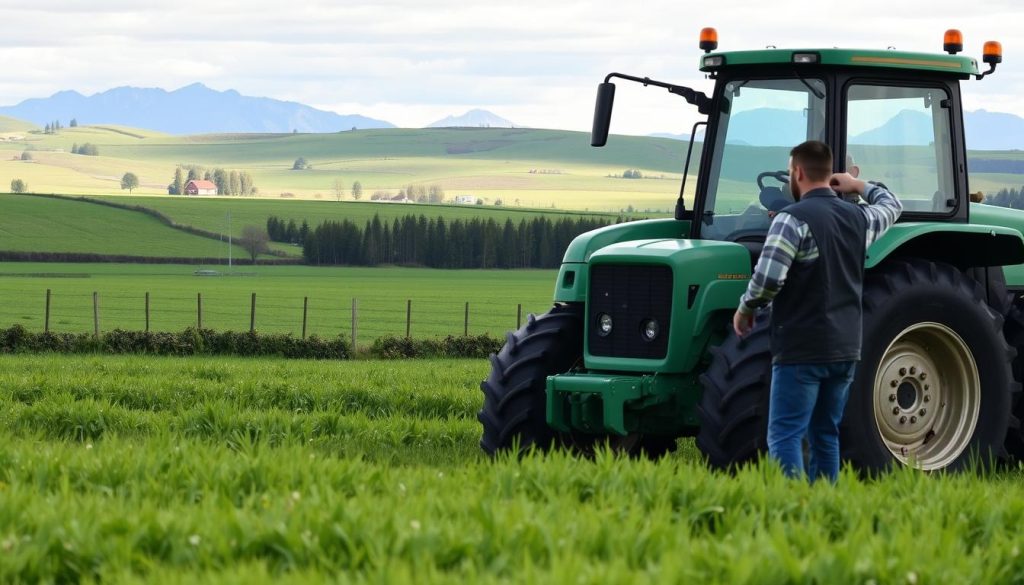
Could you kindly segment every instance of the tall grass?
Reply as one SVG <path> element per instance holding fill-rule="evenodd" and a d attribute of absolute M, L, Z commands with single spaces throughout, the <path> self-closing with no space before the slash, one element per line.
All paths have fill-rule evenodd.
<path fill-rule="evenodd" d="M 677 455 L 661 461 L 625 460 L 603 452 L 590 461 L 559 453 L 489 461 L 477 450 L 478 381 L 487 371 L 479 361 L 332 364 L 232 359 L 114 358 L 0 356 L 0 581 L 246 582 L 388 582 L 776 583 L 797 582 L 839 583 L 1020 582 L 1024 577 L 1018 532 L 1024 519 L 1018 471 L 984 479 L 969 475 L 947 477 L 902 471 L 866 482 L 844 473 L 837 487 L 787 481 L 772 465 L 755 466 L 730 475 L 707 472 L 688 441 Z"/>

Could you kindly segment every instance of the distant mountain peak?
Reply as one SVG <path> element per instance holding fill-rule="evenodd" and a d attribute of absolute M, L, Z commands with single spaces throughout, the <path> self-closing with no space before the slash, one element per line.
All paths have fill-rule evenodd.
<path fill-rule="evenodd" d="M 514 128 L 518 126 L 511 121 L 489 111 L 478 108 L 474 108 L 461 115 L 455 116 L 448 116 L 441 120 L 436 121 L 426 126 L 429 128 L 464 127 Z"/>
<path fill-rule="evenodd" d="M 48 98 L 26 100 L 14 106 L 0 107 L 0 114 L 29 121 L 41 125 L 57 120 L 67 122 L 74 117 L 80 124 L 112 124 L 143 128 L 174 134 L 229 133 L 288 133 L 293 131 L 315 133 L 334 132 L 352 129 L 387 128 L 395 127 L 388 122 L 357 115 L 345 115 L 318 109 L 298 103 L 260 97 L 245 96 L 233 89 L 219 91 L 197 82 L 170 91 L 160 88 L 116 87 L 87 97 L 75 91 L 62 91 Z"/>

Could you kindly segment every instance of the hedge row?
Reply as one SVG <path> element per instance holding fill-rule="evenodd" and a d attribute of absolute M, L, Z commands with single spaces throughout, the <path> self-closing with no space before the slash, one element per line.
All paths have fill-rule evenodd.
<path fill-rule="evenodd" d="M 139 354 L 168 356 L 217 355 L 244 356 L 271 356 L 302 359 L 351 359 L 354 353 L 348 340 L 341 337 L 326 339 L 314 335 L 305 339 L 297 338 L 289 334 L 271 334 L 252 332 L 215 331 L 207 329 L 188 328 L 180 332 L 149 332 L 114 330 L 101 334 L 98 338 L 88 333 L 42 333 L 29 331 L 21 324 L 0 330 L 0 354 L 46 352 L 76 354 L 86 353 Z M 437 339 L 410 339 L 388 336 L 377 339 L 359 356 L 384 359 L 423 358 L 484 358 L 500 349 L 502 341 L 487 335 L 439 338 Z"/>
<path fill-rule="evenodd" d="M 475 336 L 448 336 L 442 339 L 414 339 L 392 336 L 387 336 L 376 339 L 370 347 L 369 352 L 372 357 L 383 359 L 424 358 L 485 358 L 491 354 L 498 352 L 503 344 L 502 340 L 484 334 Z"/>
<path fill-rule="evenodd" d="M 345 359 L 351 357 L 351 346 L 344 338 L 325 339 L 315 336 L 300 340 L 288 334 L 272 334 L 224 331 L 190 328 L 180 332 L 150 332 L 128 331 L 116 329 L 102 334 L 98 338 L 88 333 L 46 333 L 30 332 L 21 325 L 15 325 L 7 329 L 0 329 L 0 353 L 30 353 L 35 352 L 80 353 L 141 354 L 173 356 L 211 355 L 266 356 L 315 359 Z"/>

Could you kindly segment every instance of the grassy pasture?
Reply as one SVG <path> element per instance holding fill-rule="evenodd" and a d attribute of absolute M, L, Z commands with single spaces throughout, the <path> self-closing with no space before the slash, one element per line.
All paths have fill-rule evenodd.
<path fill-rule="evenodd" d="M 1020 582 L 1024 576 L 1018 533 L 1024 517 L 1017 470 L 990 477 L 926 475 L 905 470 L 867 482 L 845 473 L 836 487 L 789 482 L 771 466 L 753 467 L 732 475 L 707 472 L 690 440 L 680 440 L 680 451 L 661 461 L 625 460 L 600 453 L 593 462 L 560 454 L 488 461 L 478 450 L 479 381 L 487 372 L 485 360 L 328 363 L 274 360 L 64 356 L 0 356 L 0 571 L 4 582 L 255 583 L 259 582 L 486 583 L 533 582 L 620 583 L 841 583 Z"/>
<path fill-rule="evenodd" d="M 460 334 L 464 331 L 465 302 L 470 302 L 469 332 L 499 335 L 516 327 L 517 305 L 522 304 L 522 320 L 529 312 L 544 313 L 550 306 L 556 272 L 545 270 L 446 270 L 403 268 L 355 268 L 288 266 L 235 267 L 234 276 L 207 277 L 193 276 L 196 266 L 170 265 L 23 263 L 0 263 L 0 321 L 5 327 L 17 322 L 35 331 L 44 329 L 45 291 L 51 289 L 51 329 L 55 331 L 93 331 L 92 292 L 99 292 L 100 329 L 145 329 L 145 292 L 150 292 L 152 331 L 175 331 L 197 324 L 197 293 L 202 295 L 204 327 L 222 330 L 249 330 L 251 293 L 257 293 L 256 327 L 261 331 L 301 333 L 303 297 L 309 297 L 307 333 L 330 337 L 351 332 L 351 299 L 358 299 L 357 340 L 362 345 L 384 334 L 405 335 L 407 300 L 412 300 L 412 336 Z M 227 272 L 226 265 L 205 267 Z"/>
<path fill-rule="evenodd" d="M 441 185 L 449 195 L 472 194 L 493 203 L 499 197 L 508 205 L 543 208 L 617 210 L 630 206 L 641 209 L 670 209 L 680 176 L 686 143 L 664 139 L 617 137 L 604 149 L 590 149 L 586 133 L 547 130 L 471 129 L 369 130 L 331 134 L 271 134 L 172 136 L 129 128 L 86 126 L 66 129 L 55 135 L 25 135 L 22 140 L 0 144 L 0 181 L 21 178 L 36 192 L 87 194 L 117 193 L 119 177 L 129 170 L 141 177 L 140 194 L 165 193 L 176 163 L 194 163 L 252 172 L 262 197 L 278 198 L 284 191 L 300 198 L 335 199 L 334 182 L 340 178 L 348 191 L 354 180 L 362 182 L 367 199 L 376 189 L 394 192 L 407 185 Z M 97 143 L 101 156 L 87 157 L 69 154 L 73 143 Z M 608 178 L 628 168 L 638 168 L 651 179 L 631 180 Z M 291 171 L 292 162 L 301 155 L 314 164 L 311 171 Z M 34 163 L 26 164 L 12 160 L 26 149 L 34 149 Z"/>
<path fill-rule="evenodd" d="M 0 196 L 0 251 L 67 252 L 165 257 L 197 257 L 210 258 L 227 257 L 227 244 L 173 229 L 146 215 L 84 202 L 20 195 L 6 194 Z M 240 246 L 233 246 L 234 257 L 245 257 L 246 253 Z"/>

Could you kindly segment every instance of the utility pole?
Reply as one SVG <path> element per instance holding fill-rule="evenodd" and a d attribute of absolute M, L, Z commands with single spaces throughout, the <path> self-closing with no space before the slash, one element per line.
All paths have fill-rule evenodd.
<path fill-rule="evenodd" d="M 228 245 L 229 243 L 228 252 L 228 264 L 230 272 L 232 265 L 232 245 L 231 224 L 231 220 L 230 211 L 227 212 L 228 234 Z"/>

